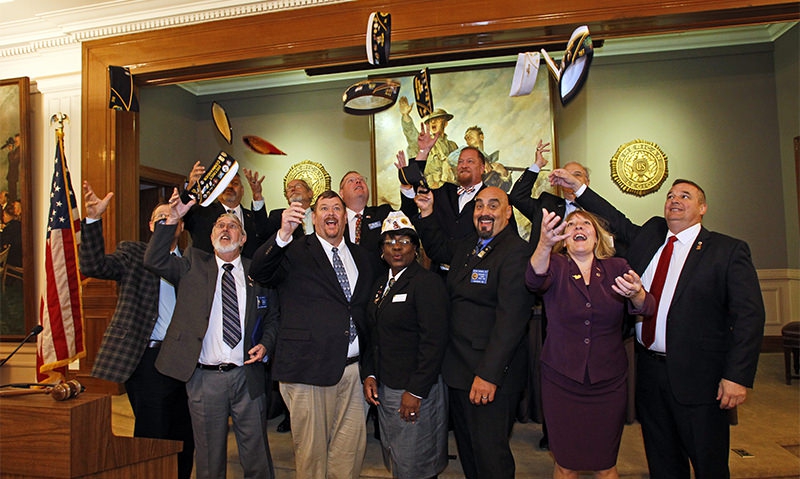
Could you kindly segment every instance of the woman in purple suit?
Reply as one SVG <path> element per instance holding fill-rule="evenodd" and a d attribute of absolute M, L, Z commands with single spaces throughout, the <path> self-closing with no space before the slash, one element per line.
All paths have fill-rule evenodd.
<path fill-rule="evenodd" d="M 559 226 L 560 218 L 544 209 L 540 239 L 526 272 L 526 282 L 529 289 L 543 296 L 548 318 L 547 333 L 541 357 L 543 411 L 548 428 L 550 447 L 555 460 L 554 479 L 578 478 L 578 471 L 594 471 L 595 478 L 617 478 L 616 461 L 625 418 L 627 394 L 627 356 L 623 345 L 622 328 L 626 309 L 631 314 L 652 314 L 655 310 L 655 299 L 644 290 L 640 279 L 623 258 L 615 258 L 610 236 L 594 215 L 580 210 L 573 212 Z"/>

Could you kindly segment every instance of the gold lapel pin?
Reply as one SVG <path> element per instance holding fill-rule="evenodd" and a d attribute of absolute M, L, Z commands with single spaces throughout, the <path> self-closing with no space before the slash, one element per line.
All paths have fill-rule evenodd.
<path fill-rule="evenodd" d="M 572 276 L 573 278 L 573 279 L 577 280 L 581 278 L 581 275 L 580 274 L 576 274 Z"/>
<path fill-rule="evenodd" d="M 699 251 L 702 249 L 703 242 L 702 241 L 698 241 L 696 246 L 696 250 Z"/>

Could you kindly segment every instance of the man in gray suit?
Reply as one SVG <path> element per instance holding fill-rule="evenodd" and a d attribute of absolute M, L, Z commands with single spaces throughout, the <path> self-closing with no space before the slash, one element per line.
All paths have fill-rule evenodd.
<path fill-rule="evenodd" d="M 81 229 L 82 233 L 79 254 L 81 272 L 85 276 L 117 282 L 118 298 L 115 311 L 105 333 L 92 370 L 93 377 L 124 384 L 135 419 L 134 436 L 184 441 L 183 451 L 178 454 L 178 479 L 189 479 L 192 471 L 194 444 L 184 382 L 164 375 L 156 370 L 155 362 L 175 307 L 175 290 L 172 284 L 154 274 L 144 271 L 143 261 L 147 242 L 121 241 L 113 253 L 106 255 L 101 219 L 114 193 L 109 193 L 100 200 L 88 182 L 83 181 L 86 213 Z M 170 205 L 160 204 L 153 210 L 149 225 L 152 232 L 156 223 L 169 215 Z M 179 221 L 169 245 L 169 250 L 178 255 L 177 240 L 183 229 Z"/>
<path fill-rule="evenodd" d="M 156 363 L 157 369 L 165 375 L 185 381 L 196 444 L 196 478 L 201 479 L 224 478 L 226 474 L 228 418 L 232 417 L 244 478 L 271 479 L 274 475 L 266 431 L 266 382 L 264 362 L 273 354 L 278 323 L 277 296 L 275 292 L 259 286 L 248 277 L 250 261 L 239 254 L 248 237 L 237 215 L 228 213 L 222 214 L 214 223 L 210 239 L 214 249 L 214 255 L 189 247 L 181 258 L 170 256 L 168 245 L 181 218 L 194 202 L 182 204 L 176 190 L 170 201 L 170 213 L 164 224 L 157 224 L 145 255 L 145 266 L 178 286 L 175 311 Z"/>

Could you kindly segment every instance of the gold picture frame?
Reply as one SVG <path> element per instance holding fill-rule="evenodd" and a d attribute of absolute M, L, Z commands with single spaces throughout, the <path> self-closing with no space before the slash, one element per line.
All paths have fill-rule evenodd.
<path fill-rule="evenodd" d="M 31 175 L 30 146 L 30 82 L 28 77 L 0 80 L 0 145 L 4 145 L 0 154 L 0 191 L 8 191 L 9 203 L 17 200 L 21 203 L 20 225 L 14 228 L 3 228 L 6 235 L 20 235 L 12 242 L 28 249 L 32 243 Z M 21 251 L 21 263 L 17 265 L 6 264 L 6 268 L 0 269 L 0 341 L 17 341 L 23 338 L 36 323 L 35 290 L 32 286 L 33 256 L 29 250 Z M 10 242 L 10 238 L 0 235 L 1 243 Z"/>

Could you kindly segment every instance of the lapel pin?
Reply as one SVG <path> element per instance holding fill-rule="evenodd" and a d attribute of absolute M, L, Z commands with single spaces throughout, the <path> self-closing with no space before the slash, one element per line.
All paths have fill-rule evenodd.
<path fill-rule="evenodd" d="M 577 280 L 581 278 L 581 275 L 579 274 L 574 274 L 576 275 L 572 275 L 573 279 Z"/>
<path fill-rule="evenodd" d="M 698 241 L 696 246 L 696 250 L 699 251 L 702 249 L 703 242 L 702 241 Z"/>

